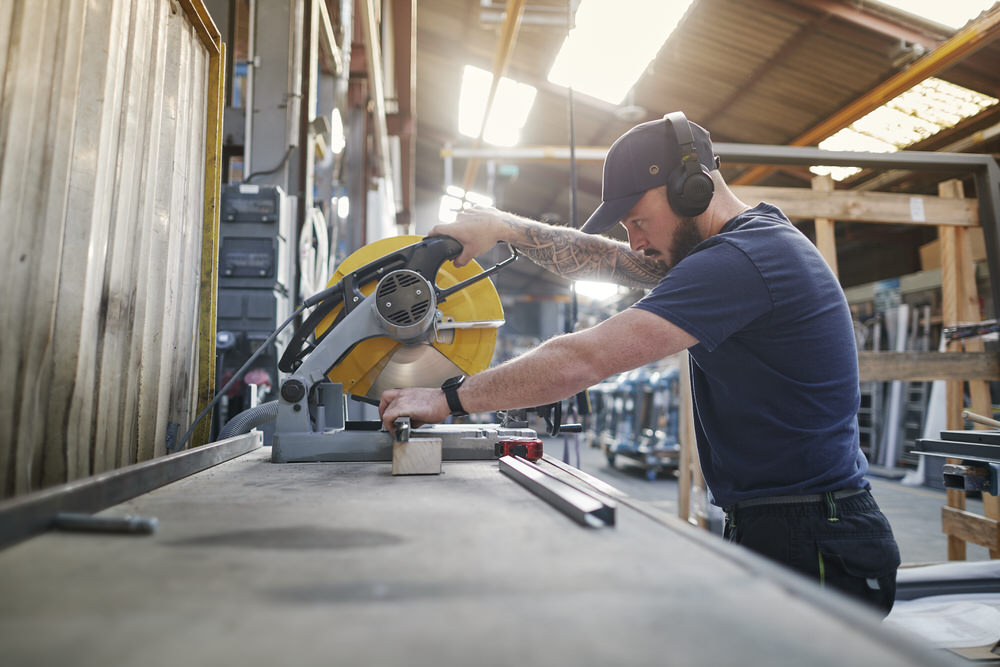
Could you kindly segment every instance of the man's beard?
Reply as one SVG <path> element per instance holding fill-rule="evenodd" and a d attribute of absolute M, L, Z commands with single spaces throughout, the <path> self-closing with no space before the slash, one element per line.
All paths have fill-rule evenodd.
<path fill-rule="evenodd" d="M 671 244 L 670 251 L 669 265 L 671 268 L 679 263 L 683 259 L 700 243 L 704 240 L 701 235 L 698 229 L 694 218 L 686 217 L 681 219 L 676 230 Z"/>

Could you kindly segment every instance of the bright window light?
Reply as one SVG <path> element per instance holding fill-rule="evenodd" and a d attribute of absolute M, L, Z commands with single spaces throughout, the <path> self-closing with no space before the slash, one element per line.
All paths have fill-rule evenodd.
<path fill-rule="evenodd" d="M 446 194 L 441 197 L 439 209 L 439 221 L 447 223 L 455 221 L 457 212 L 463 207 L 462 205 L 463 195 L 467 204 L 474 204 L 482 206 L 492 206 L 494 202 L 492 197 L 471 191 L 466 194 L 464 190 L 457 186 L 451 185 L 446 188 Z"/>
<path fill-rule="evenodd" d="M 348 197 L 344 196 L 337 198 L 336 203 L 337 214 L 339 218 L 344 219 L 348 217 L 350 209 L 350 202 Z"/>
<path fill-rule="evenodd" d="M 594 300 L 603 301 L 617 294 L 618 292 L 618 285 L 611 283 L 579 280 L 575 282 L 575 289 L 578 295 L 586 297 Z"/>
<path fill-rule="evenodd" d="M 520 134 L 534 101 L 537 92 L 535 87 L 504 77 L 500 80 L 488 122 L 483 133 L 483 140 L 487 143 L 499 146 L 514 146 L 520 141 Z M 460 134 L 478 139 L 493 77 L 491 72 L 472 66 L 465 66 L 463 76 L 463 80 L 460 93 L 459 128 Z"/>
<path fill-rule="evenodd" d="M 330 139 L 331 149 L 334 154 L 341 154 L 346 144 L 346 138 L 340 110 L 335 108 L 332 113 L 331 118 L 331 122 Z"/>
<path fill-rule="evenodd" d="M 548 81 L 618 105 L 643 73 L 680 21 L 692 0 L 617 0 L 583 0 L 577 9 L 574 27 L 565 40 L 548 75 Z"/>
<path fill-rule="evenodd" d="M 964 26 L 994 4 L 995 0 L 949 0 L 945 2 L 938 0 L 878 0 L 879 3 L 943 25 L 956 30 Z"/>
<path fill-rule="evenodd" d="M 963 120 L 976 115 L 985 109 L 998 103 L 997 99 L 933 77 L 927 79 L 818 144 L 820 149 L 837 151 L 894 152 L 926 139 L 943 130 L 953 127 Z M 841 181 L 859 172 L 859 168 L 817 166 L 809 168 L 815 174 L 830 174 L 834 180 Z"/>

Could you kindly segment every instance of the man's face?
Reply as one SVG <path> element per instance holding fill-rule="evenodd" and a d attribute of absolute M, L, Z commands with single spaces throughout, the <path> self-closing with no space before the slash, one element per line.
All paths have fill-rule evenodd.
<path fill-rule="evenodd" d="M 632 250 L 643 253 L 648 257 L 664 262 L 668 267 L 672 267 L 686 257 L 695 246 L 703 240 L 694 219 L 679 216 L 670 208 L 664 188 L 660 187 L 648 191 L 622 219 L 621 224 L 625 227 Z"/>

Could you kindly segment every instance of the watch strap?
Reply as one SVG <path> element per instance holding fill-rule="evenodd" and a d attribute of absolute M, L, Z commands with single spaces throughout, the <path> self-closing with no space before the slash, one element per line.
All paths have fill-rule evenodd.
<path fill-rule="evenodd" d="M 443 391 L 450 411 L 450 415 L 454 417 L 467 416 L 468 412 L 464 409 L 458 396 L 458 389 L 465 380 L 465 376 L 457 376 L 447 380 L 442 386 Z"/>

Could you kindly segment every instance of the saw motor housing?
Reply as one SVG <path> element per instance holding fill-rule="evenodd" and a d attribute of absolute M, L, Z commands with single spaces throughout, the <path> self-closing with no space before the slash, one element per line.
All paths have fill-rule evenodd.
<path fill-rule="evenodd" d="M 454 374 L 453 367 L 466 375 L 484 369 L 491 359 L 496 327 L 503 322 L 498 296 L 490 281 L 484 279 L 516 259 L 516 253 L 485 271 L 476 265 L 460 270 L 451 262 L 463 248 L 450 236 L 391 238 L 361 249 L 367 253 L 381 253 L 378 258 L 350 271 L 353 255 L 339 268 L 340 280 L 305 303 L 316 309 L 296 331 L 278 366 L 289 374 L 281 384 L 271 459 L 276 462 L 392 460 L 392 435 L 381 429 L 381 422 L 349 422 L 346 418 L 346 394 L 351 393 L 371 402 L 380 394 L 378 378 L 402 351 L 408 363 L 416 352 L 418 360 L 405 386 L 440 386 L 442 372 Z M 495 442 L 502 437 L 535 437 L 531 429 L 466 426 L 416 428 L 411 436 L 443 437 L 445 458 L 493 458 Z M 457 320 L 452 311 L 469 311 L 469 292 L 480 290 L 473 304 L 489 319 Z M 445 354 L 454 365 L 441 369 L 436 357 Z M 338 366 L 361 369 L 338 377 Z M 437 280 L 444 272 L 452 283 L 443 287 Z M 462 339 L 471 340 L 472 356 L 462 347 Z M 435 360 L 420 367 L 419 354 Z M 400 248 L 398 244 L 417 238 L 416 242 Z M 307 348 L 310 334 L 316 342 Z M 470 367 L 470 357 L 479 367 Z M 492 337 L 482 335 L 492 329 Z"/>

